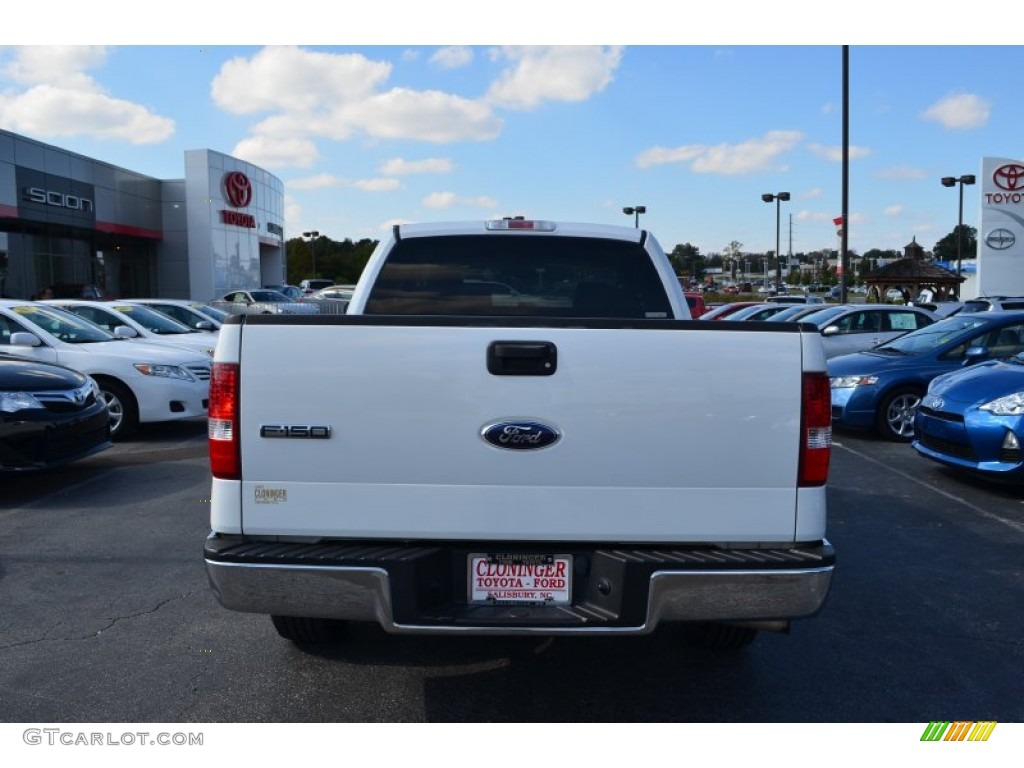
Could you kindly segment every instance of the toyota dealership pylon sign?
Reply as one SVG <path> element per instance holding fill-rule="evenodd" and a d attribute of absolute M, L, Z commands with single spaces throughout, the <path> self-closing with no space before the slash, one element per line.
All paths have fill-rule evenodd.
<path fill-rule="evenodd" d="M 223 178 L 223 189 L 227 203 L 235 208 L 244 208 L 249 206 L 253 199 L 253 189 L 252 184 L 247 175 L 239 171 L 234 171 L 225 174 Z M 221 210 L 221 221 L 225 224 L 249 228 L 257 228 L 256 220 L 253 215 L 239 211 Z"/>
<path fill-rule="evenodd" d="M 978 234 L 977 295 L 1024 295 L 1024 159 L 984 157 L 982 167 L 980 197 L 981 218 Z"/>

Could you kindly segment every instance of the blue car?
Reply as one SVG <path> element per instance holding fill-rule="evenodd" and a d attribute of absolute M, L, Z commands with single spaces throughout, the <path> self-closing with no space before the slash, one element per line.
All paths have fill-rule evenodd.
<path fill-rule="evenodd" d="M 958 314 L 911 332 L 866 351 L 830 358 L 827 363 L 830 378 L 833 424 L 844 427 L 873 429 L 886 439 L 908 442 L 914 438 L 914 416 L 929 384 L 936 376 L 987 360 L 1007 358 L 1024 351 L 1024 312 L 988 312 L 971 314 Z"/>
<path fill-rule="evenodd" d="M 1024 353 L 1002 361 L 992 361 L 942 375 L 933 380 L 918 409 L 915 422 L 915 439 L 912 446 L 920 455 L 944 465 L 1005 483 L 1024 484 L 1024 459 L 1020 445 L 1024 438 Z"/>

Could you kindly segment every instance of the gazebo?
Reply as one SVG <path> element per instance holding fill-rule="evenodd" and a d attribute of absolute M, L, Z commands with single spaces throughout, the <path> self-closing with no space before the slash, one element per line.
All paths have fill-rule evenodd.
<path fill-rule="evenodd" d="M 923 247 L 916 243 L 916 235 L 910 244 L 904 247 L 904 258 L 894 261 L 867 274 L 865 280 L 868 290 L 866 301 L 870 303 L 883 303 L 887 292 L 894 288 L 900 291 L 904 299 L 907 304 L 924 289 L 932 290 L 934 301 L 952 300 L 958 295 L 958 286 L 965 280 L 952 272 L 925 260 Z"/>

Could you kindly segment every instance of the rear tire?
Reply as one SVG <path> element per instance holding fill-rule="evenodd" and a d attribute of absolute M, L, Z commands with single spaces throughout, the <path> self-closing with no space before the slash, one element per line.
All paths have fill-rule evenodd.
<path fill-rule="evenodd" d="M 684 625 L 683 633 L 685 642 L 689 645 L 710 650 L 721 651 L 739 650 L 749 645 L 756 639 L 758 631 L 754 628 L 717 623 L 698 623 Z"/>
<path fill-rule="evenodd" d="M 881 436 L 890 441 L 903 442 L 910 442 L 914 437 L 914 416 L 922 398 L 922 393 L 920 389 L 913 387 L 900 387 L 887 394 L 882 400 L 878 409 L 876 427 Z"/>
<path fill-rule="evenodd" d="M 271 615 L 271 620 L 276 630 L 281 637 L 299 645 L 305 645 L 327 643 L 341 639 L 344 635 L 347 625 L 346 621 L 311 617 L 300 617 Z"/>
<path fill-rule="evenodd" d="M 112 440 L 120 440 L 134 433 L 139 423 L 138 405 L 131 391 L 124 385 L 117 381 L 100 377 L 94 377 L 101 391 L 101 395 L 106 403 L 109 411 L 109 420 Z"/>

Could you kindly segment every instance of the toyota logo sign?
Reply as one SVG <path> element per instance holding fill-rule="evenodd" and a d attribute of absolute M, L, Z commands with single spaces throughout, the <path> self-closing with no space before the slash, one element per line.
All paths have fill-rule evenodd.
<path fill-rule="evenodd" d="M 236 171 L 226 174 L 224 178 L 224 190 L 228 201 L 233 207 L 241 208 L 247 207 L 252 201 L 253 193 L 252 184 L 248 178 L 244 173 Z"/>
<path fill-rule="evenodd" d="M 993 182 L 1000 188 L 1007 191 L 1015 191 L 1024 189 L 1024 165 L 1016 164 L 1006 164 L 996 169 L 993 173 Z"/>

